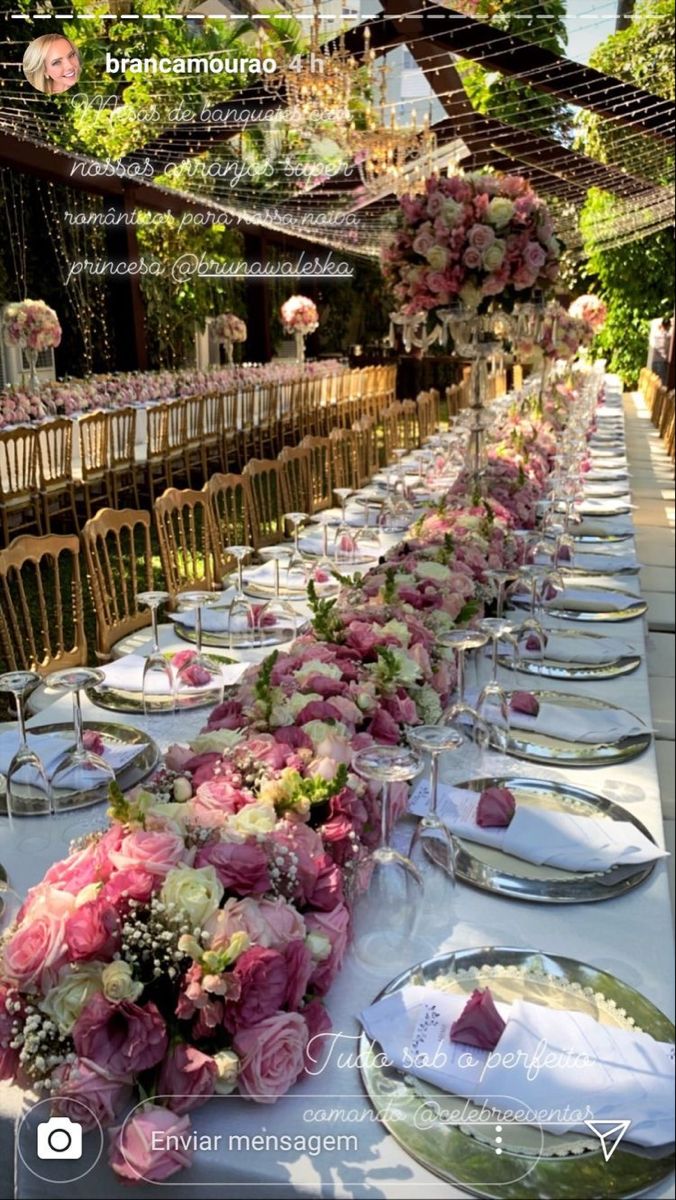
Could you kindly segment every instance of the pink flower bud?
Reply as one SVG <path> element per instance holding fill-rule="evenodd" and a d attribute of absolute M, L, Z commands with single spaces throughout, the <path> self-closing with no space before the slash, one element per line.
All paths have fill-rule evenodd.
<path fill-rule="evenodd" d="M 473 992 L 459 1018 L 451 1025 L 450 1041 L 474 1046 L 483 1050 L 493 1050 L 498 1043 L 505 1028 L 505 1023 L 495 1006 L 490 989 L 477 989 Z"/>
<path fill-rule="evenodd" d="M 529 692 L 523 691 L 518 691 L 513 693 L 510 702 L 510 709 L 514 712 L 526 715 L 537 716 L 540 709 L 539 703 L 535 695 Z"/>
<path fill-rule="evenodd" d="M 516 805 L 514 796 L 508 788 L 494 786 L 484 790 L 481 794 L 476 813 L 477 824 L 482 828 L 495 827 L 507 827 L 510 823 L 514 814 Z"/>

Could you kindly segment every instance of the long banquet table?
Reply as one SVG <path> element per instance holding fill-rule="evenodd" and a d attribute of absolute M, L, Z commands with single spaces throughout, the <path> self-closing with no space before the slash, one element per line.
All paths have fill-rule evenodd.
<path fill-rule="evenodd" d="M 446 1199 L 465 1194 L 434 1176 L 409 1157 L 377 1121 L 362 1087 L 359 1070 L 351 1061 L 340 1063 L 335 1052 L 324 1070 L 306 1078 L 274 1106 L 255 1105 L 235 1096 L 217 1098 L 191 1114 L 192 1127 L 199 1135 L 238 1134 L 242 1140 L 260 1135 L 339 1134 L 356 1137 L 356 1150 L 308 1152 L 245 1150 L 246 1140 L 237 1142 L 238 1150 L 197 1149 L 191 1168 L 162 1187 L 162 1193 L 177 1198 L 191 1195 L 269 1197 L 308 1196 L 420 1198 L 425 1194 Z M 418 940 L 412 940 L 407 962 L 394 962 L 381 974 L 372 973 L 349 957 L 328 996 L 328 1007 L 345 1056 L 355 1055 L 358 1014 L 393 976 L 431 953 L 483 946 L 521 947 L 573 958 L 613 974 L 635 988 L 670 1016 L 673 1010 L 671 923 L 666 860 L 661 860 L 643 885 L 620 897 L 599 904 L 558 906 L 505 900 L 461 885 L 455 889 L 447 911 L 425 911 Z M 617 801 L 643 822 L 662 846 L 664 837 L 654 745 L 641 756 L 621 765 L 581 769 L 543 768 L 493 754 L 494 773 L 558 778 Z M 39 821 L 23 821 L 22 844 L 9 843 L 5 822 L 0 829 L 0 861 L 7 862 L 19 891 L 39 881 L 47 865 L 64 854 L 69 840 L 97 810 L 56 817 L 50 824 L 48 842 Z M 642 657 L 640 668 L 632 674 L 608 681 L 523 683 L 583 695 L 592 695 L 621 705 L 651 725 L 646 656 L 646 628 L 641 618 L 625 623 L 604 623 L 603 631 L 630 640 Z M 124 1186 L 102 1161 L 95 1169 L 67 1188 L 68 1197 L 156 1197 L 157 1185 Z M 16 1195 L 27 1200 L 67 1194 L 48 1182 L 48 1163 L 17 1157 Z M 162 744 L 190 738 L 204 722 L 203 711 L 178 717 L 127 718 L 156 736 L 160 722 Z M 66 697 L 32 720 L 32 726 L 70 718 L 70 700 Z M 442 769 L 442 777 L 458 781 L 476 773 L 476 765 L 465 758 L 452 772 Z M 619 381 L 608 378 L 608 412 L 616 411 L 621 398 Z M 85 719 L 111 720 L 111 713 L 85 705 Z M 668 1180 L 649 1194 L 658 1200 L 675 1195 Z M 626 576 L 621 584 L 638 593 L 638 576 Z M 557 627 L 585 630 L 578 622 L 558 621 Z M 21 1134 L 35 1141 L 29 1116 Z"/>

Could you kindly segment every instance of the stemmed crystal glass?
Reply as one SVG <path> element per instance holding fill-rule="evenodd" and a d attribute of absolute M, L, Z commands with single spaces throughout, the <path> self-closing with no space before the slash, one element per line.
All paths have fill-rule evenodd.
<path fill-rule="evenodd" d="M 291 565 L 299 565 L 303 567 L 304 563 L 299 546 L 300 528 L 310 520 L 308 513 L 298 512 L 290 512 L 284 514 L 284 518 L 291 526 L 294 545 L 294 553 L 291 560 Z"/>
<path fill-rule="evenodd" d="M 482 718 L 492 731 L 494 740 L 500 749 L 504 750 L 507 744 L 509 731 L 509 705 L 507 695 L 498 680 L 498 657 L 500 641 L 510 640 L 518 656 L 518 648 L 514 635 L 516 628 L 515 624 L 502 618 L 485 618 L 479 622 L 480 631 L 486 634 L 492 644 L 491 678 L 484 686 L 479 694 L 477 705 L 477 714 Z"/>
<path fill-rule="evenodd" d="M 518 578 L 518 568 L 511 569 L 501 568 L 494 568 L 488 574 L 489 583 L 492 585 L 492 590 L 495 596 L 496 606 L 496 617 L 502 618 L 504 611 L 507 591 L 510 584 L 514 583 Z"/>
<path fill-rule="evenodd" d="M 437 641 L 440 646 L 453 649 L 456 657 L 457 671 L 457 689 L 458 699 L 445 712 L 443 718 L 444 723 L 451 725 L 466 718 L 473 724 L 477 717 L 476 709 L 466 702 L 466 660 L 465 656 L 468 651 L 481 649 L 488 643 L 488 635 L 478 629 L 462 628 L 448 631 L 439 635 Z"/>
<path fill-rule="evenodd" d="M 417 823 L 409 850 L 409 857 L 417 866 L 422 851 L 426 862 L 432 862 L 443 870 L 443 880 L 449 880 L 455 885 L 455 864 L 454 843 L 449 829 L 438 817 L 439 760 L 442 753 L 458 750 L 465 743 L 462 734 L 451 726 L 443 724 L 413 726 L 407 730 L 407 739 L 416 752 L 430 755 L 430 802 L 428 811 Z M 423 878 L 427 881 L 430 874 L 422 869 Z"/>
<path fill-rule="evenodd" d="M 170 664 L 160 649 L 158 629 L 158 610 L 161 605 L 167 603 L 171 598 L 170 593 L 162 591 L 139 592 L 135 598 L 138 605 L 150 608 L 153 646 L 150 653 L 145 659 L 143 669 L 142 684 L 143 706 L 146 716 L 152 707 L 153 697 L 164 693 L 164 688 L 159 692 L 153 690 L 153 681 L 160 682 L 167 686 L 169 698 L 168 708 L 175 708 L 175 688 L 174 679 Z"/>
<path fill-rule="evenodd" d="M 13 815 L 27 815 L 48 814 L 52 813 L 52 792 L 41 758 L 28 746 L 25 722 L 25 701 L 27 696 L 42 681 L 37 673 L 30 671 L 17 671 L 0 675 L 0 690 L 10 692 L 15 699 L 19 745 L 9 765 L 6 778 L 6 807 L 11 829 Z"/>
<path fill-rule="evenodd" d="M 178 593 L 175 599 L 179 611 L 195 611 L 195 634 L 196 650 L 184 667 L 179 668 L 176 674 L 176 687 L 177 695 L 181 686 L 187 686 L 192 691 L 206 688 L 217 690 L 222 700 L 224 681 L 221 668 L 203 653 L 202 609 L 213 608 L 222 604 L 222 593 L 195 590 Z"/>
<path fill-rule="evenodd" d="M 364 963 L 372 967 L 389 966 L 408 951 L 420 911 L 423 893 L 423 882 L 419 870 L 410 859 L 391 845 L 390 785 L 395 782 L 411 781 L 419 772 L 422 764 L 410 748 L 387 745 L 374 745 L 356 753 L 353 759 L 354 770 L 363 777 L 381 784 L 381 842 L 368 859 L 367 882 L 355 897 L 353 908 L 353 946 L 356 956 Z"/>
<path fill-rule="evenodd" d="M 237 568 L 236 581 L 228 608 L 228 627 L 229 647 L 231 651 L 237 650 L 242 642 L 248 645 L 250 640 L 255 643 L 257 629 L 260 625 L 261 608 L 265 609 L 266 605 L 256 606 L 247 597 L 244 592 L 243 568 L 244 560 L 254 552 L 253 547 L 246 545 L 234 545 L 226 547 L 226 553 L 235 559 Z M 222 582 L 225 591 L 231 586 L 231 576 L 225 576 Z"/>
<path fill-rule="evenodd" d="M 339 487 L 337 488 L 333 488 L 333 493 L 338 499 L 341 509 L 341 526 L 346 526 L 346 508 L 348 499 L 354 494 L 353 488 Z"/>
<path fill-rule="evenodd" d="M 51 777 L 51 785 L 54 809 L 68 807 L 69 797 L 75 792 L 99 792 L 104 789 L 107 797 L 109 785 L 115 780 L 115 772 L 102 756 L 85 747 L 81 706 L 81 693 L 84 688 L 101 682 L 105 678 L 102 671 L 86 668 L 74 668 L 51 673 L 45 681 L 49 687 L 72 693 L 75 746 L 65 754 Z"/>
<path fill-rule="evenodd" d="M 287 580 L 292 566 L 292 553 L 288 547 L 273 546 L 261 549 L 260 554 L 264 559 L 272 561 L 274 576 L 274 590 L 272 599 L 268 602 L 267 612 L 270 616 L 274 615 L 291 625 L 295 636 L 298 620 L 298 613 L 291 603 L 283 599 L 281 593 L 281 563 L 286 560 L 287 567 Z M 303 584 L 305 584 L 305 569 L 303 565 Z"/>

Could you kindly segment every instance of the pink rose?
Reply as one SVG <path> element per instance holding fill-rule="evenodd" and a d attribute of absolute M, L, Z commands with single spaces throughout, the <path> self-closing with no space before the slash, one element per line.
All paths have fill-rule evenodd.
<path fill-rule="evenodd" d="M 324 722 L 340 720 L 340 713 L 333 703 L 328 701 L 310 701 L 297 716 L 298 725 L 302 726 L 310 722 L 315 720 Z"/>
<path fill-rule="evenodd" d="M 161 885 L 161 879 L 156 875 L 151 874 L 144 870 L 136 868 L 130 868 L 125 870 L 115 872 L 106 883 L 99 894 L 99 900 L 118 907 L 123 900 L 136 900 L 145 904 Z"/>
<path fill-rule="evenodd" d="M 66 919 L 65 914 L 59 915 L 42 912 L 35 918 L 20 926 L 6 944 L 4 950 L 4 972 L 23 991 L 38 990 L 46 993 L 56 982 L 60 968 L 66 963 L 68 956 L 65 934 Z"/>
<path fill-rule="evenodd" d="M 105 745 L 101 734 L 95 730 L 85 730 L 83 733 L 83 742 L 84 746 L 87 751 L 99 756 L 103 755 L 105 749 Z"/>
<path fill-rule="evenodd" d="M 189 747 L 178 744 L 172 744 L 167 750 L 164 755 L 165 764 L 170 770 L 179 772 L 183 771 L 189 761 L 194 758 L 193 752 Z"/>
<path fill-rule="evenodd" d="M 524 252 L 524 261 L 529 271 L 536 273 L 543 267 L 546 261 L 546 253 L 542 245 L 536 241 L 529 241 L 525 247 Z"/>
<path fill-rule="evenodd" d="M 213 1095 L 216 1075 L 216 1064 L 212 1056 L 205 1054 L 194 1046 L 183 1043 L 174 1046 L 162 1063 L 158 1078 L 156 1095 L 166 1099 L 169 1106 L 175 1113 L 182 1115 L 203 1104 Z"/>
<path fill-rule="evenodd" d="M 296 878 L 298 888 L 297 897 L 302 900 L 310 894 L 315 886 L 318 873 L 318 863 L 324 852 L 321 839 L 315 830 L 304 824 L 287 820 L 274 831 L 274 846 L 283 846 L 295 856 Z"/>
<path fill-rule="evenodd" d="M 482 266 L 482 256 L 479 250 L 473 246 L 469 246 L 463 254 L 463 262 L 466 267 L 471 270 L 476 270 Z"/>
<path fill-rule="evenodd" d="M 306 934 L 306 925 L 303 917 L 294 906 L 279 897 L 274 900 L 263 900 L 258 903 L 259 916 L 264 924 L 264 944 L 282 951 L 291 941 L 304 938 Z M 323 859 L 323 847 L 317 858 L 318 865 Z M 321 841 L 318 837 L 318 841 L 321 848 Z M 315 833 L 311 829 L 308 833 Z M 301 829 L 308 828 L 302 825 Z M 318 875 L 315 871 L 315 880 Z"/>
<path fill-rule="evenodd" d="M 467 235 L 469 244 L 481 254 L 495 241 L 496 236 L 494 230 L 489 225 L 481 224 L 473 224 L 469 230 Z"/>
<path fill-rule="evenodd" d="M 67 1063 L 58 1068 L 52 1077 L 56 1089 L 52 1104 L 52 1112 L 59 1116 L 64 1116 L 80 1123 L 87 1129 L 95 1128 L 95 1119 L 107 1126 L 121 1110 L 128 1105 L 132 1097 L 132 1077 L 119 1077 L 109 1072 L 105 1065 L 83 1058 L 76 1058 L 73 1062 Z M 82 1107 L 83 1103 L 92 1112 L 90 1117 Z"/>
<path fill-rule="evenodd" d="M 335 855 L 325 854 L 322 859 L 314 888 L 308 898 L 308 903 L 315 909 L 329 911 L 343 900 L 343 883 L 342 874 Z M 352 848 L 352 840 L 349 844 Z"/>
<path fill-rule="evenodd" d="M 233 891 L 240 895 L 255 895 L 265 893 L 270 887 L 267 853 L 255 843 L 246 843 L 238 844 L 223 842 L 207 843 L 199 850 L 194 863 L 195 868 L 211 865 L 215 868 L 220 882 L 226 890 Z"/>
<path fill-rule="evenodd" d="M 123 837 L 119 849 L 111 852 L 110 858 L 116 869 L 139 868 L 149 874 L 165 877 L 168 871 L 183 859 L 185 852 L 183 837 L 172 833 L 137 830 Z"/>
<path fill-rule="evenodd" d="M 98 898 L 78 907 L 67 920 L 65 928 L 65 937 L 71 959 L 76 961 L 95 958 L 106 961 L 111 959 L 119 947 L 121 927 L 119 916 L 110 903 Z"/>
<path fill-rule="evenodd" d="M 233 973 L 240 987 L 240 996 L 235 1000 L 226 1002 L 224 1021 L 225 1027 L 232 1032 L 243 1027 L 248 1027 L 272 1015 L 282 1008 L 288 985 L 288 972 L 284 956 L 277 951 L 259 946 L 253 946 L 240 955 L 235 965 Z"/>
<path fill-rule="evenodd" d="M 110 1130 L 111 1145 L 109 1159 L 113 1171 L 123 1179 L 135 1182 L 140 1180 L 154 1182 L 162 1181 L 189 1166 L 192 1160 L 192 1152 L 181 1145 L 181 1137 L 189 1139 L 192 1124 L 187 1116 L 179 1116 L 167 1108 L 148 1103 L 133 1114 L 122 1126 Z M 182 1148 L 172 1149 L 153 1149 L 153 1140 L 160 1141 L 166 1146 L 168 1136 L 179 1139 L 175 1144 Z"/>
<path fill-rule="evenodd" d="M 143 1006 L 127 1001 L 112 1004 L 101 993 L 97 993 L 90 999 L 73 1027 L 72 1036 L 76 1051 L 80 1056 L 104 1063 L 112 1074 L 123 1077 L 156 1066 L 166 1054 L 168 1040 L 166 1026 L 155 1004 L 151 1002 Z"/>
<path fill-rule="evenodd" d="M 280 742 L 276 741 L 272 735 L 264 734 L 246 739 L 246 751 L 250 756 L 274 770 L 281 770 L 286 764 L 287 752 Z"/>
<path fill-rule="evenodd" d="M 325 960 L 318 963 L 311 977 L 311 983 L 320 994 L 324 994 L 329 988 L 343 961 L 348 942 L 349 912 L 345 904 L 340 904 L 328 913 L 308 913 L 305 918 L 307 928 L 310 933 L 315 932 L 325 935 L 331 943 L 331 955 Z"/>
<path fill-rule="evenodd" d="M 308 1028 L 303 1016 L 298 1013 L 277 1013 L 251 1027 L 239 1030 L 233 1040 L 233 1047 L 241 1061 L 238 1085 L 242 1093 L 261 1103 L 273 1103 L 276 1099 L 285 1094 L 301 1075 L 305 1066 L 305 1056 L 308 1040 Z"/>
<path fill-rule="evenodd" d="M 388 744 L 397 745 L 400 737 L 399 724 L 383 708 L 379 708 L 376 713 L 369 726 L 368 731 L 375 740 Z"/>
<path fill-rule="evenodd" d="M 311 953 L 304 941 L 297 939 L 287 944 L 284 955 L 287 972 L 287 987 L 284 1000 L 284 1007 L 293 1011 L 298 1010 L 307 991 L 314 964 Z"/>
<path fill-rule="evenodd" d="M 46 873 L 43 878 L 43 883 L 55 884 L 61 890 L 66 891 L 75 895 L 82 889 L 100 878 L 98 871 L 98 862 L 94 847 L 88 846 L 70 855 L 66 860 L 55 863 Z"/>

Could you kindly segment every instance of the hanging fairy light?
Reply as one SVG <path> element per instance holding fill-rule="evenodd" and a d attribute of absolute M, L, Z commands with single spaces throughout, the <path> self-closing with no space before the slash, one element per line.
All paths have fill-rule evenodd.
<path fill-rule="evenodd" d="M 327 46 L 320 46 L 321 20 L 321 0 L 313 0 L 313 9 L 308 50 L 303 56 L 295 54 L 283 68 L 283 81 L 289 111 L 288 116 L 292 125 L 299 129 L 322 122 L 337 122 L 344 124 L 349 118 L 349 109 L 358 63 L 345 47 L 344 32 L 340 34 L 337 49 L 330 50 Z"/>
<path fill-rule="evenodd" d="M 366 114 L 365 129 L 357 131 L 352 124 L 349 133 L 351 144 L 356 147 L 354 159 L 365 187 L 370 191 L 390 189 L 398 195 L 405 191 L 411 193 L 420 189 L 433 170 L 433 161 L 437 146 L 436 136 L 431 129 L 428 114 L 424 117 L 421 128 L 418 123 L 414 109 L 407 125 L 398 124 L 394 105 L 387 105 L 387 81 L 389 69 L 385 60 L 376 68 L 374 64 L 375 54 L 370 45 L 370 34 L 368 26 L 364 33 L 365 54 L 364 59 L 367 69 L 370 98 Z"/>

